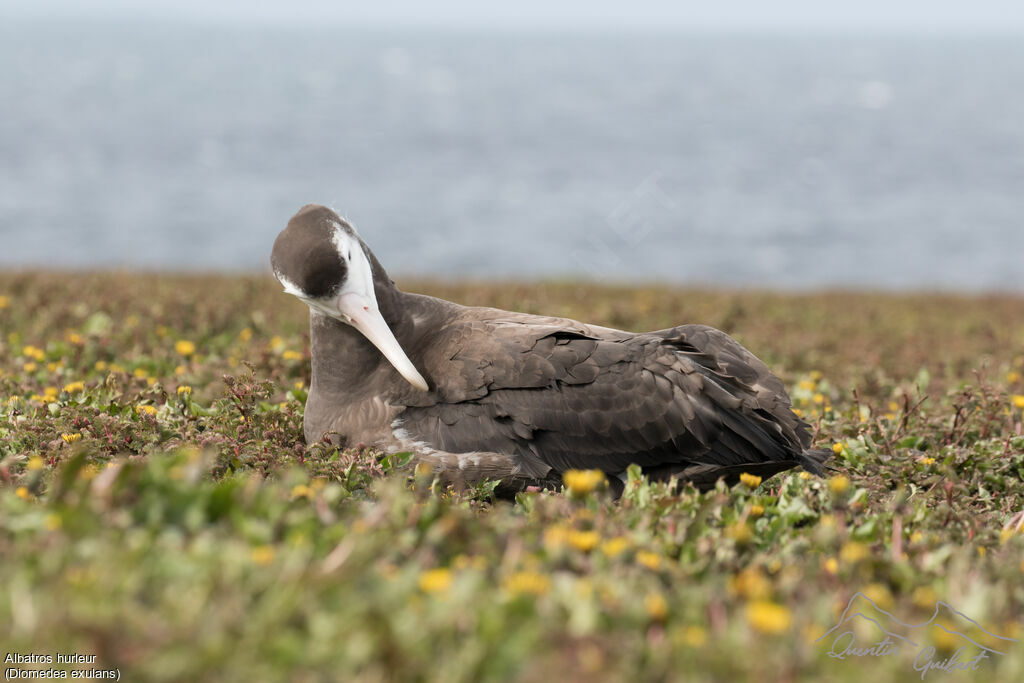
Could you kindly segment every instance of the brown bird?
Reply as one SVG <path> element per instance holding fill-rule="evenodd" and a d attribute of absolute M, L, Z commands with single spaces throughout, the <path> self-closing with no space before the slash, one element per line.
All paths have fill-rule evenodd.
<path fill-rule="evenodd" d="M 507 492 L 531 484 L 555 484 L 568 469 L 601 469 L 614 484 L 623 480 L 628 466 L 636 462 L 650 478 L 686 480 L 705 490 L 721 478 L 731 485 L 745 471 L 765 478 L 798 465 L 818 475 L 831 450 L 811 450 L 808 425 L 794 414 L 785 387 L 760 360 L 723 332 L 703 325 L 685 325 L 653 332 L 633 333 L 557 318 L 463 305 L 399 290 L 353 227 L 326 206 L 303 206 L 276 239 L 271 258 L 273 272 L 286 291 L 310 306 L 312 377 L 303 429 L 308 444 L 325 438 L 340 445 L 367 444 L 389 452 L 409 451 L 448 480 L 471 482 L 498 478 Z"/>

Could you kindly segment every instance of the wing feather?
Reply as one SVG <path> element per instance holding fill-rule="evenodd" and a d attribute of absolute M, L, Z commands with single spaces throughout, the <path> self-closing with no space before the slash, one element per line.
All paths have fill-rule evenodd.
<path fill-rule="evenodd" d="M 431 377 L 438 378 L 436 389 L 400 414 L 402 426 L 412 437 L 451 452 L 488 451 L 519 455 L 525 472 L 538 477 L 572 468 L 596 468 L 618 473 L 632 463 L 675 471 L 789 462 L 797 460 L 809 442 L 806 425 L 793 414 L 784 387 L 760 360 L 724 333 L 705 326 L 684 326 L 647 334 L 635 335 L 546 318 L 540 324 L 526 315 L 498 320 L 470 320 L 448 334 L 446 343 L 427 359 Z"/>

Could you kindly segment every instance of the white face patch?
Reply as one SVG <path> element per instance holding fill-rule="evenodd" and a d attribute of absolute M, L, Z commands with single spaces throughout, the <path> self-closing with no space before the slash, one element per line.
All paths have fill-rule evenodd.
<path fill-rule="evenodd" d="M 338 296 L 348 293 L 357 294 L 376 304 L 376 299 L 371 265 L 358 238 L 349 233 L 341 225 L 335 224 L 335 229 L 331 241 L 339 256 L 346 267 L 347 276 L 340 290 L 331 296 L 316 298 L 308 296 L 301 288 L 278 272 L 274 275 L 282 285 L 285 293 L 295 296 L 308 305 L 313 312 L 337 319 L 340 317 L 337 305 Z"/>
<path fill-rule="evenodd" d="M 276 278 L 282 285 L 285 293 L 287 293 L 302 299 L 306 298 L 300 288 L 277 271 L 275 271 L 274 274 Z"/>
<path fill-rule="evenodd" d="M 376 299 L 373 278 L 372 268 L 358 238 L 346 231 L 338 225 L 331 240 L 340 257 L 347 267 L 347 277 L 341 289 L 333 298 L 346 294 L 357 294 L 376 304 Z"/>

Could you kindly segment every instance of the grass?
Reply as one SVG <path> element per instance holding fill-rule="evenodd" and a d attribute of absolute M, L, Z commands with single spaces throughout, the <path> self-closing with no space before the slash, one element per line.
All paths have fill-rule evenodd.
<path fill-rule="evenodd" d="M 523 493 L 515 505 L 491 501 L 487 485 L 467 491 L 442 490 L 428 475 L 401 468 L 406 456 L 302 443 L 301 422 L 309 369 L 305 308 L 280 292 L 270 278 L 1 274 L 0 289 L 0 642 L 4 654 L 96 654 L 97 661 L 77 667 L 119 670 L 125 680 L 548 680 L 554 671 L 572 680 L 915 680 L 913 649 L 883 656 L 830 657 L 831 638 L 818 642 L 858 591 L 904 623 L 924 622 L 941 599 L 980 624 L 976 628 L 943 611 L 940 621 L 981 643 L 998 644 L 979 629 L 1024 641 L 1024 538 L 1014 517 L 1024 509 L 1024 299 L 1007 297 L 812 295 L 612 288 L 568 284 L 412 285 L 407 288 L 461 301 L 571 317 L 632 330 L 699 321 L 727 330 L 769 363 L 790 387 L 797 408 L 816 426 L 816 443 L 835 447 L 835 476 L 825 481 L 795 473 L 700 494 L 631 479 L 622 500 L 613 503 L 599 476 L 574 475 L 566 492 Z M 927 679 L 1024 680 L 1024 646 L 1016 642 L 970 671 L 928 672 Z M 934 627 L 922 643 L 936 647 L 934 661 L 949 659 L 963 641 Z M 878 634 L 855 629 L 858 647 L 873 644 Z"/>

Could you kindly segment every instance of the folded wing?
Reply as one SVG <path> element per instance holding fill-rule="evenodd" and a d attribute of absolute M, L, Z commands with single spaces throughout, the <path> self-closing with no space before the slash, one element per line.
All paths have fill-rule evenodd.
<path fill-rule="evenodd" d="M 558 319 L 507 315 L 466 320 L 446 332 L 447 342 L 437 347 L 428 362 L 428 373 L 441 379 L 435 390 L 404 410 L 398 421 L 410 437 L 451 453 L 489 451 L 517 456 L 524 474 L 539 477 L 573 468 L 597 468 L 614 475 L 634 462 L 658 477 L 679 476 L 710 484 L 721 475 L 733 480 L 742 470 L 768 475 L 799 464 L 820 473 L 816 460 L 803 456 L 810 439 L 806 425 L 792 413 L 783 384 L 755 357 L 723 332 L 697 324 L 637 335 Z"/>

